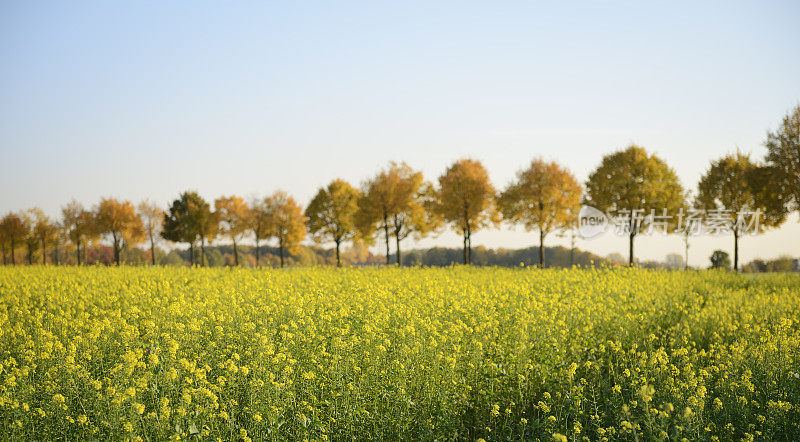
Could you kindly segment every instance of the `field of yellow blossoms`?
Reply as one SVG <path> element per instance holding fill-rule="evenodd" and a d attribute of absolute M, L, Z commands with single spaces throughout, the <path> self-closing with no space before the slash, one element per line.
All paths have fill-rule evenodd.
<path fill-rule="evenodd" d="M 800 440 L 800 276 L 788 274 L 751 277 L 719 272 L 676 272 L 617 269 L 548 270 L 453 267 L 437 269 L 365 269 L 297 268 L 280 271 L 247 269 L 3 267 L 0 271 L 0 433 L 3 439 L 30 440 L 130 439 L 135 440 L 432 440 Z"/>

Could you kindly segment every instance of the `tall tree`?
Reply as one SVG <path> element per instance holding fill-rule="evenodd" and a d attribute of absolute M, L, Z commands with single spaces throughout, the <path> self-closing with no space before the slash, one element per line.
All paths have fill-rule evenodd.
<path fill-rule="evenodd" d="M 203 209 L 210 210 L 207 202 L 202 199 L 196 191 L 185 191 L 177 199 L 173 201 L 168 210 L 164 216 L 161 235 L 163 238 L 173 242 L 185 243 L 189 244 L 190 262 L 192 266 L 196 264 L 195 249 L 195 244 L 200 236 L 200 213 Z"/>
<path fill-rule="evenodd" d="M 439 188 L 435 191 L 433 208 L 442 220 L 450 224 L 454 229 L 462 234 L 464 250 L 464 264 L 471 264 L 471 236 L 480 229 L 499 222 L 499 213 L 496 209 L 496 204 L 495 190 L 490 181 L 486 170 L 480 162 L 472 159 L 461 159 L 452 164 L 439 179 Z"/>
<path fill-rule="evenodd" d="M 298 253 L 300 242 L 305 238 L 306 232 L 305 225 L 306 219 L 303 213 L 303 209 L 293 198 L 283 191 L 277 191 L 273 194 L 265 199 L 265 203 L 268 222 L 268 231 L 270 236 L 276 238 L 279 246 L 280 262 L 280 266 L 283 267 L 285 263 L 285 252 L 292 254 Z"/>
<path fill-rule="evenodd" d="M 422 173 L 414 170 L 405 163 L 391 162 L 387 168 L 381 171 L 373 178 L 365 183 L 362 196 L 359 200 L 359 209 L 356 217 L 361 237 L 369 242 L 376 227 L 383 232 L 386 246 L 386 263 L 390 265 L 390 236 L 394 237 L 396 246 L 396 263 L 402 266 L 402 256 L 399 242 L 413 234 L 418 238 L 424 237 L 427 233 L 436 227 L 436 217 L 432 217 L 433 213 L 426 209 L 426 204 L 431 195 L 431 186 L 424 181 Z"/>
<path fill-rule="evenodd" d="M 42 210 L 34 206 L 34 208 L 23 211 L 22 216 L 23 225 L 25 226 L 25 241 L 27 252 L 27 261 L 28 265 L 33 265 L 34 257 L 39 248 L 40 243 L 35 233 L 35 229 L 37 214 Z"/>
<path fill-rule="evenodd" d="M 765 145 L 768 151 L 766 158 L 767 164 L 771 169 L 766 175 L 769 179 L 767 196 L 772 200 L 772 204 L 779 203 L 785 215 L 794 211 L 800 212 L 800 105 L 797 105 L 791 112 L 784 116 L 781 126 L 775 131 L 768 133 Z"/>
<path fill-rule="evenodd" d="M 435 211 L 430 210 L 434 196 L 434 191 L 432 185 L 424 181 L 422 173 L 414 170 L 404 163 L 397 164 L 393 163 L 388 172 L 389 180 L 394 183 L 394 209 L 390 220 L 396 244 L 396 261 L 398 266 L 402 266 L 402 258 L 400 245 L 402 240 L 412 235 L 417 239 L 420 239 L 439 226 L 440 221 Z"/>
<path fill-rule="evenodd" d="M 113 198 L 103 198 L 96 208 L 95 213 L 97 232 L 101 235 L 107 235 L 111 239 L 113 247 L 115 264 L 120 266 L 120 253 L 125 247 L 132 246 L 141 242 L 144 238 L 144 232 L 141 219 L 137 215 L 134 205 L 129 201 L 119 201 Z"/>
<path fill-rule="evenodd" d="M 541 268 L 546 266 L 544 243 L 546 236 L 553 231 L 565 230 L 577 220 L 582 188 L 570 171 L 554 162 L 546 162 L 539 158 L 533 160 L 527 169 L 521 170 L 517 173 L 516 180 L 511 183 L 499 197 L 499 205 L 505 220 L 513 224 L 522 224 L 526 230 L 539 230 L 539 259 Z"/>
<path fill-rule="evenodd" d="M 62 224 L 70 241 L 75 248 L 76 258 L 77 265 L 81 265 L 82 261 L 82 247 L 84 256 L 86 246 L 97 237 L 96 230 L 94 224 L 93 214 L 85 209 L 80 203 L 73 199 L 66 206 L 62 207 Z"/>
<path fill-rule="evenodd" d="M 269 226 L 269 218 L 267 208 L 266 199 L 262 200 L 258 199 L 253 199 L 249 207 L 247 217 L 248 228 L 253 235 L 255 243 L 256 255 L 256 267 L 260 267 L 260 241 L 267 239 L 270 235 Z"/>
<path fill-rule="evenodd" d="M 598 167 L 589 177 L 586 187 L 586 203 L 600 210 L 605 211 L 616 209 L 618 214 L 626 214 L 627 234 L 629 241 L 629 265 L 634 266 L 634 238 L 639 233 L 640 215 L 654 210 L 660 214 L 665 211 L 673 217 L 683 204 L 683 189 L 675 172 L 660 158 L 654 154 L 650 154 L 643 148 L 633 144 L 626 148 L 605 156 Z M 668 224 L 674 229 L 674 223 Z"/>
<path fill-rule="evenodd" d="M 244 199 L 234 195 L 227 197 L 221 197 L 215 200 L 215 208 L 220 224 L 219 231 L 220 235 L 231 239 L 233 246 L 235 266 L 239 266 L 239 257 L 237 244 L 248 230 L 248 206 Z"/>
<path fill-rule="evenodd" d="M 742 218 L 742 212 L 759 211 L 758 228 L 760 229 L 780 224 L 784 220 L 783 211 L 769 203 L 774 200 L 765 197 L 766 182 L 764 178 L 768 176 L 761 166 L 751 161 L 748 155 L 738 152 L 711 162 L 710 167 L 700 179 L 696 201 L 700 208 L 713 212 L 717 219 L 726 223 L 734 238 L 734 254 L 733 265 L 734 271 L 738 271 L 739 251 L 739 238 L 753 228 L 750 217 Z"/>
<path fill-rule="evenodd" d="M 156 266 L 155 242 L 161 230 L 164 216 L 164 211 L 154 203 L 148 200 L 143 200 L 137 207 L 138 214 L 142 222 L 143 228 L 150 242 L 151 265 Z"/>
<path fill-rule="evenodd" d="M 337 266 L 341 266 L 340 247 L 342 243 L 355 237 L 357 233 L 356 217 L 360 192 L 344 180 L 336 179 L 324 188 L 320 188 L 306 209 L 305 213 L 308 230 L 317 241 L 322 242 L 331 241 L 335 243 Z"/>
<path fill-rule="evenodd" d="M 34 223 L 33 225 L 32 234 L 39 243 L 41 248 L 42 264 L 46 264 L 47 252 L 48 245 L 54 245 L 58 240 L 58 226 L 52 222 L 49 216 L 46 215 L 43 210 L 36 208 L 32 211 Z"/>
<path fill-rule="evenodd" d="M 390 265 L 390 219 L 394 213 L 394 190 L 386 170 L 382 170 L 376 176 L 364 183 L 361 197 L 358 201 L 358 210 L 356 216 L 356 224 L 360 235 L 366 242 L 371 243 L 375 229 L 383 232 L 385 247 L 386 264 Z"/>
<path fill-rule="evenodd" d="M 15 252 L 17 245 L 24 242 L 27 234 L 27 230 L 21 216 L 16 213 L 10 212 L 4 216 L 0 222 L 0 231 L 8 246 L 10 254 L 10 260 L 12 265 L 16 264 Z"/>

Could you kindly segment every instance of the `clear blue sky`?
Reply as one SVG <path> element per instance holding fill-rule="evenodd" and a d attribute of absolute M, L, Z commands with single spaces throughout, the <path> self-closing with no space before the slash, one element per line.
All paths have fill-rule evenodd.
<path fill-rule="evenodd" d="M 357 184 L 391 160 L 405 160 L 434 180 L 450 162 L 464 155 L 483 160 L 498 188 L 504 186 L 521 166 L 537 155 L 562 162 L 583 181 L 604 155 L 633 141 L 661 155 L 676 169 L 685 186 L 693 188 L 710 160 L 738 148 L 761 158 L 763 137 L 800 98 L 800 2 L 665 2 L 651 6 L 640 2 L 299 2 L 0 2 L 0 212 L 40 206 L 53 215 L 73 196 L 89 206 L 106 194 L 137 201 L 147 197 L 164 204 L 189 187 L 212 199 L 223 194 L 263 195 L 282 187 L 305 204 L 317 188 L 338 176 Z M 744 259 L 800 253 L 800 226 L 794 216 L 784 229 L 741 242 Z M 506 230 L 478 233 L 473 244 L 522 248 L 535 242 L 536 235 Z M 680 239 L 643 238 L 636 246 L 641 258 L 659 258 L 682 249 Z M 698 239 L 691 261 L 704 264 L 714 247 L 731 249 L 732 239 Z M 578 245 L 601 254 L 627 250 L 624 239 L 610 236 Z M 420 244 L 460 245 L 456 235 L 446 234 Z"/>

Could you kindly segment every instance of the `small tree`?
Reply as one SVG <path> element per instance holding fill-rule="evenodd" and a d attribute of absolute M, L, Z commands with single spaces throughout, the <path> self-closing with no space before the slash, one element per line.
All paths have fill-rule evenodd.
<path fill-rule="evenodd" d="M 138 244 L 144 239 L 144 232 L 141 219 L 137 215 L 134 205 L 129 201 L 119 201 L 113 198 L 102 198 L 95 211 L 95 216 L 97 232 L 102 235 L 106 235 L 111 238 L 113 247 L 115 265 L 120 266 L 120 253 L 124 248 Z"/>
<path fill-rule="evenodd" d="M 781 210 L 768 203 L 769 199 L 764 197 L 765 190 L 768 186 L 764 181 L 766 175 L 760 166 L 750 161 L 749 155 L 739 153 L 731 154 L 712 162 L 709 168 L 699 182 L 696 202 L 702 209 L 714 211 L 715 215 L 727 221 L 727 228 L 732 232 L 734 239 L 734 254 L 733 265 L 734 271 L 738 271 L 739 253 L 739 238 L 753 227 L 741 217 L 744 211 L 760 211 L 758 229 L 778 225 L 784 220 Z"/>
<path fill-rule="evenodd" d="M 720 250 L 715 250 L 710 257 L 711 268 L 717 269 L 721 269 L 730 270 L 731 266 L 731 263 L 729 255 L 727 252 Z"/>
<path fill-rule="evenodd" d="M 285 263 L 285 251 L 293 254 L 297 253 L 300 243 L 305 237 L 306 233 L 305 226 L 306 219 L 301 206 L 297 204 L 293 198 L 283 191 L 277 191 L 271 196 L 266 198 L 265 202 L 267 217 L 267 221 L 269 236 L 276 238 L 278 242 L 280 258 L 280 266 L 283 267 Z"/>
<path fill-rule="evenodd" d="M 320 188 L 306 209 L 305 214 L 308 229 L 316 241 L 323 242 L 331 241 L 335 243 L 337 266 L 341 266 L 340 253 L 340 247 L 342 243 L 355 237 L 357 233 L 356 222 L 356 214 L 358 210 L 358 201 L 361 193 L 344 180 L 336 179 L 324 188 Z"/>
<path fill-rule="evenodd" d="M 464 264 L 471 264 L 471 237 L 477 231 L 492 224 L 496 225 L 500 221 L 495 205 L 495 190 L 490 181 L 486 170 L 480 162 L 472 159 L 461 159 L 452 164 L 439 179 L 439 187 L 434 193 L 434 202 L 431 207 L 441 218 L 445 222 L 449 223 L 456 231 L 462 234 L 464 250 Z"/>
<path fill-rule="evenodd" d="M 37 214 L 42 210 L 36 207 L 22 212 L 22 219 L 25 234 L 24 239 L 27 251 L 27 265 L 33 265 L 35 254 L 38 252 L 40 244 L 34 230 L 36 223 Z"/>
<path fill-rule="evenodd" d="M 62 208 L 62 224 L 66 232 L 66 235 L 75 248 L 77 266 L 82 264 L 82 255 L 81 250 L 83 246 L 84 256 L 85 254 L 86 245 L 97 238 L 96 230 L 94 224 L 94 215 L 89 211 L 85 210 L 80 203 L 74 199 Z"/>
<path fill-rule="evenodd" d="M 541 267 L 545 267 L 545 256 L 544 241 L 547 235 L 554 231 L 562 231 L 574 224 L 577 219 L 582 189 L 573 175 L 566 169 L 554 162 L 546 162 L 541 159 L 534 159 L 527 169 L 519 171 L 516 178 L 500 196 L 499 205 L 506 220 L 513 224 L 521 223 L 527 230 L 539 230 L 539 255 Z"/>
<path fill-rule="evenodd" d="M 181 194 L 178 199 L 174 200 L 165 214 L 162 229 L 161 236 L 170 241 L 181 243 L 181 242 L 189 244 L 190 260 L 190 265 L 195 265 L 195 244 L 200 236 L 200 222 L 201 214 L 204 206 L 206 211 L 210 211 L 208 203 L 201 198 L 197 192 L 191 191 L 186 191 Z"/>
<path fill-rule="evenodd" d="M 58 240 L 58 226 L 51 221 L 50 217 L 45 214 L 40 208 L 33 209 L 34 223 L 32 231 L 32 235 L 39 241 L 41 249 L 42 261 L 42 265 L 46 264 L 47 248 L 50 245 L 55 245 Z"/>
<path fill-rule="evenodd" d="M 144 230 L 149 240 L 150 244 L 151 264 L 155 266 L 156 262 L 155 243 L 156 239 L 159 235 L 161 229 L 164 216 L 164 211 L 154 203 L 144 199 L 138 206 L 138 214 L 141 219 Z"/>
<path fill-rule="evenodd" d="M 10 260 L 12 265 L 16 265 L 15 251 L 18 244 L 24 243 L 27 235 L 27 230 L 22 218 L 19 214 L 10 212 L 4 216 L 0 222 L 0 232 L 4 241 L 8 246 L 10 254 Z"/>
<path fill-rule="evenodd" d="M 629 239 L 629 265 L 634 266 L 634 238 L 639 232 L 639 214 L 654 211 L 676 214 L 684 204 L 683 199 L 684 192 L 677 175 L 662 159 L 640 147 L 632 144 L 627 148 L 605 156 L 596 170 L 590 175 L 586 185 L 586 203 L 602 211 L 617 210 L 627 214 L 627 232 Z M 674 229 L 674 224 L 669 225 Z"/>
<path fill-rule="evenodd" d="M 267 239 L 270 233 L 269 228 L 269 220 L 267 208 L 266 199 L 262 200 L 254 199 L 249 206 L 247 217 L 248 228 L 254 237 L 256 253 L 256 267 L 260 267 L 260 241 Z"/>
<path fill-rule="evenodd" d="M 232 240 L 235 266 L 239 266 L 239 257 L 237 245 L 237 241 L 240 241 L 248 229 L 248 206 L 244 199 L 234 195 L 227 197 L 220 197 L 215 202 L 215 207 L 220 224 L 219 234 Z"/>
<path fill-rule="evenodd" d="M 392 163 L 372 179 L 365 183 L 356 219 L 362 237 L 369 242 L 376 227 L 383 231 L 386 247 L 386 263 L 390 265 L 390 236 L 395 237 L 396 249 L 396 263 L 402 266 L 402 256 L 400 246 L 402 240 L 413 234 L 418 239 L 423 237 L 437 226 L 436 218 L 432 217 L 433 213 L 427 210 L 426 203 L 431 196 L 431 186 L 424 181 L 422 173 L 414 170 L 405 163 Z"/>

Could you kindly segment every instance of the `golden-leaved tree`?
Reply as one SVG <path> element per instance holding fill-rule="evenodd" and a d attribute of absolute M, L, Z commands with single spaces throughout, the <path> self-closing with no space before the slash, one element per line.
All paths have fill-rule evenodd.
<path fill-rule="evenodd" d="M 471 264 L 471 238 L 474 233 L 482 228 L 499 223 L 499 213 L 496 209 L 496 199 L 495 190 L 490 181 L 485 167 L 478 161 L 470 159 L 461 159 L 452 164 L 439 179 L 439 188 L 434 191 L 432 209 L 440 216 L 443 221 L 448 223 L 458 232 L 462 234 L 464 249 L 464 264 Z"/>
<path fill-rule="evenodd" d="M 336 179 L 324 188 L 320 188 L 306 209 L 305 213 L 308 230 L 317 242 L 335 242 L 337 266 L 341 266 L 340 247 L 342 243 L 354 238 L 358 232 L 356 218 L 358 207 L 358 201 L 361 195 L 359 191 L 342 179 Z"/>
<path fill-rule="evenodd" d="M 734 256 L 733 265 L 734 271 L 738 271 L 739 251 L 739 240 L 744 233 L 757 233 L 765 228 L 776 226 L 784 221 L 785 215 L 781 208 L 771 204 L 774 200 L 768 197 L 769 184 L 764 179 L 769 177 L 766 167 L 750 161 L 749 155 L 738 152 L 711 162 L 710 167 L 700 179 L 696 203 L 702 209 L 715 211 L 716 217 L 727 222 L 727 228 L 732 232 L 734 239 Z M 743 212 L 754 212 L 758 211 L 757 219 L 753 219 L 754 214 Z"/>
<path fill-rule="evenodd" d="M 515 179 L 502 193 L 499 198 L 499 206 L 505 220 L 513 224 L 522 224 L 526 230 L 539 230 L 539 260 L 541 268 L 546 266 L 544 240 L 549 233 L 569 228 L 576 222 L 580 205 L 582 187 L 569 170 L 554 162 L 546 162 L 539 158 L 532 161 L 528 168 L 519 171 Z"/>
<path fill-rule="evenodd" d="M 31 232 L 34 238 L 39 242 L 41 249 L 42 264 L 46 264 L 48 246 L 53 245 L 55 247 L 59 238 L 59 228 L 57 224 L 53 222 L 50 218 L 43 210 L 36 208 L 34 211 L 34 224 Z"/>
<path fill-rule="evenodd" d="M 160 233 L 164 216 L 164 211 L 156 204 L 148 200 L 143 200 L 137 207 L 138 214 L 141 219 L 144 231 L 146 234 L 150 243 L 151 264 L 156 266 L 155 246 L 155 242 Z"/>
<path fill-rule="evenodd" d="M 666 210 L 667 216 L 675 216 L 684 204 L 684 192 L 676 173 L 658 156 L 649 153 L 642 147 L 633 144 L 626 148 L 604 156 L 598 168 L 590 175 L 586 185 L 586 203 L 602 211 L 616 209 L 618 214 L 627 214 L 622 222 L 627 224 L 626 231 L 629 241 L 629 265 L 634 265 L 634 239 L 639 233 L 642 218 L 654 211 L 661 216 Z M 675 222 L 667 222 L 668 230 L 675 227 Z"/>
<path fill-rule="evenodd" d="M 66 206 L 62 207 L 62 224 L 66 232 L 67 237 L 75 249 L 76 263 L 81 266 L 82 258 L 85 254 L 86 247 L 89 243 L 97 238 L 97 235 L 94 223 L 94 217 L 91 211 L 87 210 L 77 201 L 73 199 Z"/>
<path fill-rule="evenodd" d="M 305 239 L 306 233 L 305 225 L 306 219 L 303 213 L 302 207 L 290 196 L 285 192 L 281 191 L 277 191 L 264 200 L 267 217 L 267 231 L 269 236 L 275 238 L 278 242 L 281 268 L 285 265 L 285 253 L 296 254 L 299 250 L 300 243 Z"/>
<path fill-rule="evenodd" d="M 428 210 L 426 205 L 431 196 L 431 186 L 424 181 L 422 173 L 414 170 L 405 163 L 391 162 L 387 168 L 381 171 L 373 178 L 365 183 L 362 196 L 359 200 L 359 208 L 357 218 L 358 227 L 363 237 L 370 240 L 376 228 L 383 231 L 386 248 L 386 263 L 390 264 L 390 235 L 395 238 L 396 248 L 396 263 L 402 265 L 400 242 L 413 234 L 418 239 L 423 237 L 437 226 L 437 219 L 434 212 Z"/>
<path fill-rule="evenodd" d="M 125 247 L 134 246 L 144 240 L 144 231 L 141 219 L 139 217 L 133 204 L 129 201 L 119 201 L 113 198 L 102 198 L 95 210 L 95 222 L 97 231 L 100 235 L 104 235 L 111 238 L 113 246 L 115 264 L 119 267 L 120 261 L 120 253 Z"/>
<path fill-rule="evenodd" d="M 237 267 L 239 264 L 239 257 L 237 244 L 242 238 L 248 230 L 248 219 L 249 209 L 247 203 L 239 196 L 232 195 L 227 197 L 223 196 L 215 200 L 215 208 L 220 225 L 219 230 L 220 235 L 228 238 L 232 241 L 234 254 L 234 262 Z"/>
<path fill-rule="evenodd" d="M 10 263 L 15 266 L 16 262 L 15 251 L 18 245 L 25 242 L 27 232 L 26 227 L 21 216 L 18 213 L 10 212 L 0 220 L 0 241 L 3 245 L 3 251 L 4 265 L 6 262 L 6 253 L 10 254 Z"/>

